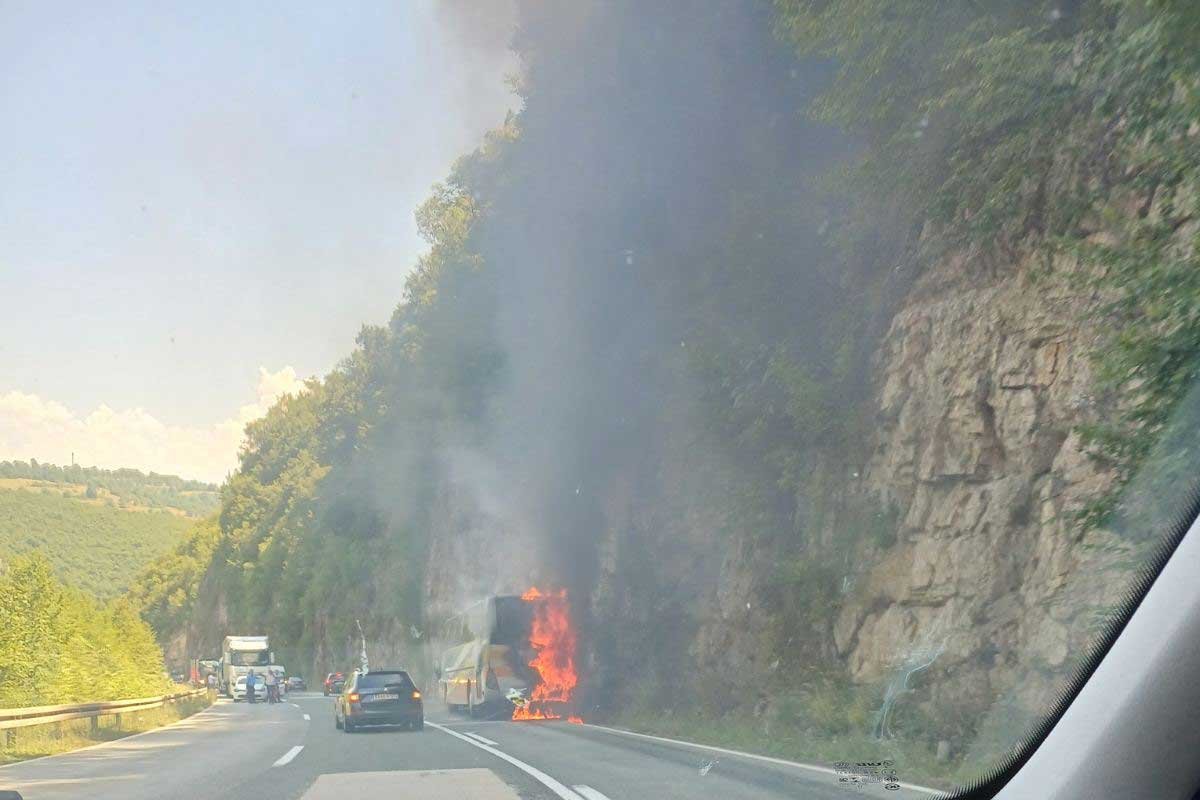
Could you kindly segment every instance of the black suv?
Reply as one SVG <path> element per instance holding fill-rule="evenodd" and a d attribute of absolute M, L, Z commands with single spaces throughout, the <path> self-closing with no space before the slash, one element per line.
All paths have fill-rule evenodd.
<path fill-rule="evenodd" d="M 362 726 L 373 725 L 402 725 L 414 730 L 423 730 L 423 698 L 406 671 L 382 669 L 363 673 L 355 672 L 346 683 L 342 693 L 335 701 L 335 727 L 349 733 Z"/>

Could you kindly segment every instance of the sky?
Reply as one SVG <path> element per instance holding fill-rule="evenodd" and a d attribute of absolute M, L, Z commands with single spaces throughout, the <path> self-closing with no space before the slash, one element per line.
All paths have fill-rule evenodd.
<path fill-rule="evenodd" d="M 453 164 L 519 103 L 503 79 L 515 70 L 501 16 L 475 17 L 461 0 L 289 3 L 0 3 L 0 429 L 0 458 L 51 462 L 141 468 L 218 481 L 234 467 L 242 427 L 283 393 L 300 390 L 305 377 L 324 375 L 349 352 L 363 323 L 383 324 L 401 297 L 404 279 L 423 247 L 412 213 Z"/>

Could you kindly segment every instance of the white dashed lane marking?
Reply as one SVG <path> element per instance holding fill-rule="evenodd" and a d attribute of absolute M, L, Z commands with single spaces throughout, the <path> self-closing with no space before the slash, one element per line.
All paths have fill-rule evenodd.
<path fill-rule="evenodd" d="M 304 715 L 303 713 L 303 719 L 307 721 L 308 721 L 312 720 L 309 714 L 305 713 Z"/>
<path fill-rule="evenodd" d="M 583 800 L 608 800 L 608 795 L 597 791 L 589 786 L 578 786 L 574 789 L 583 796 Z"/>
<path fill-rule="evenodd" d="M 494 746 L 498 746 L 498 743 L 492 740 L 486 738 L 476 733 L 472 732 L 465 732 L 465 735 L 469 736 L 476 740 L 488 745 Z"/>
<path fill-rule="evenodd" d="M 577 792 L 586 800 L 610 800 L 607 796 L 592 787 L 585 785 L 576 785 L 572 788 Z"/>
<path fill-rule="evenodd" d="M 304 745 L 296 745 L 290 749 L 272 765 L 276 767 L 283 766 L 289 763 L 304 749 Z"/>
<path fill-rule="evenodd" d="M 538 769 L 494 747 L 485 744 L 461 733 L 449 729 L 439 724 L 426 721 L 425 725 L 468 743 L 493 755 L 511 764 L 531 776 L 545 786 L 562 800 L 585 800 L 582 796 L 566 785 Z"/>

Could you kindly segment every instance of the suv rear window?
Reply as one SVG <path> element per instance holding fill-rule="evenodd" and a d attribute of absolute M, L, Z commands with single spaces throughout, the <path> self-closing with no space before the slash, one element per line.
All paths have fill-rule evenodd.
<path fill-rule="evenodd" d="M 404 672 L 372 672 L 365 675 L 360 675 L 356 684 L 356 688 L 363 689 L 375 689 L 398 684 L 405 689 L 413 689 L 414 686 L 408 674 Z"/>

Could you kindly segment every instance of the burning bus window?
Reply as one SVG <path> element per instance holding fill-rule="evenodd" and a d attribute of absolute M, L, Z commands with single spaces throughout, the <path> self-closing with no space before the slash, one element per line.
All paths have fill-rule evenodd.
<path fill-rule="evenodd" d="M 494 645 L 488 648 L 487 664 L 490 670 L 496 675 L 508 678 L 516 675 L 513 664 L 513 650 L 507 645 Z"/>

